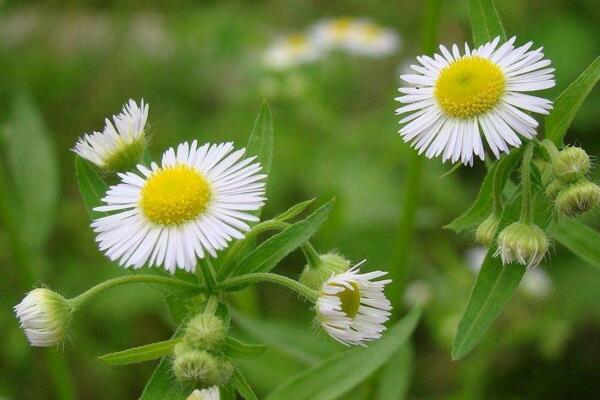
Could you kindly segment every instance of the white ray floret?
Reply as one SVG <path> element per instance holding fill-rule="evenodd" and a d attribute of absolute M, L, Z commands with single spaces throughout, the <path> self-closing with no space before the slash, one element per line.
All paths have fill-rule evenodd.
<path fill-rule="evenodd" d="M 150 169 L 138 164 L 139 173 L 118 174 L 122 182 L 110 188 L 103 199 L 104 204 L 94 210 L 112 214 L 96 219 L 92 224 L 101 250 L 112 260 L 116 260 L 124 267 L 162 266 L 172 273 L 177 268 L 194 271 L 198 259 L 202 259 L 208 254 L 214 257 L 217 251 L 226 248 L 232 239 L 241 239 L 250 228 L 249 223 L 259 219 L 250 212 L 257 210 L 265 204 L 265 174 L 260 174 L 261 167 L 254 157 L 242 159 L 245 149 L 235 151 L 232 143 L 198 145 L 195 141 L 181 143 L 176 150 L 172 147 L 163 154 L 161 165 L 152 162 Z"/>
<path fill-rule="evenodd" d="M 543 49 L 530 50 L 532 42 L 519 47 L 514 47 L 514 37 L 501 45 L 498 38 L 475 49 L 470 49 L 466 42 L 463 54 L 455 44 L 449 49 L 440 44 L 441 54 L 417 57 L 418 64 L 410 67 L 417 73 L 402 75 L 401 79 L 410 85 L 399 89 L 403 95 L 395 99 L 405 105 L 396 110 L 396 114 L 406 114 L 401 120 L 402 127 L 399 131 L 404 140 L 429 158 L 442 156 L 443 161 L 449 160 L 454 163 L 460 160 L 463 164 L 473 165 L 474 156 L 485 159 L 482 136 L 496 158 L 511 148 L 521 146 L 521 138 L 531 139 L 535 136 L 538 123 L 529 113 L 547 114 L 552 107 L 552 101 L 526 93 L 550 88 L 555 85 L 554 68 L 550 68 L 551 61 L 544 59 Z"/>
<path fill-rule="evenodd" d="M 263 56 L 263 64 L 268 68 L 274 70 L 283 70 L 314 62 L 320 58 L 323 54 L 322 49 L 317 46 L 307 36 L 300 34 L 296 34 L 276 39 L 267 49 Z"/>
<path fill-rule="evenodd" d="M 138 145 L 143 151 L 144 130 L 148 115 L 148 106 L 142 98 L 139 107 L 134 100 L 130 99 L 127 104 L 123 106 L 121 113 L 113 116 L 112 122 L 107 118 L 105 121 L 105 126 L 102 132 L 95 132 L 91 134 L 86 134 L 78 140 L 73 150 L 77 154 L 102 168 L 108 167 L 115 158 L 119 157 L 119 153 L 127 151 L 130 146 Z"/>
<path fill-rule="evenodd" d="M 346 345 L 357 345 L 380 338 L 382 333 L 386 328 L 383 324 L 388 320 L 392 307 L 390 301 L 384 296 L 384 286 L 392 281 L 388 279 L 376 281 L 374 280 L 384 276 L 388 272 L 377 271 L 361 274 L 359 270 L 360 264 L 346 272 L 334 275 L 323 284 L 316 305 L 317 317 L 323 329 L 334 339 Z"/>
<path fill-rule="evenodd" d="M 220 400 L 220 392 L 218 386 L 214 386 L 209 388 L 200 390 L 198 389 L 194 390 L 186 400 Z"/>

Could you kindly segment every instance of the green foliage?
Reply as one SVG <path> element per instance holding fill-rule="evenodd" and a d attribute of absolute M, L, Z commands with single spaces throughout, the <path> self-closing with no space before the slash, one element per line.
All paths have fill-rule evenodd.
<path fill-rule="evenodd" d="M 499 36 L 501 41 L 502 42 L 506 41 L 506 34 L 501 20 L 496 8 L 493 0 L 469 0 L 469 8 L 473 41 L 476 47 L 490 41 Z"/>
<path fill-rule="evenodd" d="M 398 349 L 394 355 L 392 355 L 385 365 L 380 370 L 377 395 L 376 400 L 401 400 L 407 398 L 407 396 L 414 368 L 414 358 L 415 358 L 413 345 L 408 341 Z"/>
<path fill-rule="evenodd" d="M 549 232 L 552 237 L 567 248 L 574 254 L 594 267 L 600 268 L 600 252 L 597 250 L 600 243 L 600 233 L 584 224 L 574 219 L 564 219 L 555 224 L 551 225 Z"/>
<path fill-rule="evenodd" d="M 175 338 L 166 341 L 158 342 L 108 354 L 98 357 L 102 361 L 109 365 L 113 366 L 133 364 L 157 359 L 170 354 L 175 346 L 180 340 L 179 338 Z"/>
<path fill-rule="evenodd" d="M 100 176 L 94 166 L 89 162 L 76 155 L 75 158 L 75 169 L 80 192 L 89 215 L 91 219 L 101 216 L 102 214 L 92 209 L 102 204 L 101 200 L 104 196 L 108 187 L 108 186 Z"/>
<path fill-rule="evenodd" d="M 257 161 L 261 163 L 263 173 L 268 174 L 270 173 L 272 163 L 274 142 L 272 114 L 267 103 L 263 102 L 258 115 L 256 119 L 246 147 L 248 157 L 249 156 L 257 156 Z"/>
<path fill-rule="evenodd" d="M 420 316 L 420 310 L 415 310 L 393 326 L 381 339 L 365 348 L 354 348 L 335 355 L 308 369 L 299 375 L 284 383 L 265 399 L 270 400 L 286 400 L 290 399 L 299 400 L 308 399 L 331 400 L 335 399 L 351 390 L 385 363 L 407 340 L 415 328 Z"/>
<path fill-rule="evenodd" d="M 265 352 L 267 346 L 260 344 L 249 344 L 237 339 L 230 336 L 226 338 L 227 353 L 231 358 L 238 359 L 251 359 L 259 357 Z"/>
<path fill-rule="evenodd" d="M 574 118 L 584 101 L 600 78 L 600 55 L 590 65 L 575 81 L 561 93 L 555 101 L 553 109 L 546 118 L 545 125 L 545 137 L 553 142 L 558 146 L 562 144 L 565 135 Z"/>
<path fill-rule="evenodd" d="M 249 384 L 247 382 L 244 376 L 239 369 L 235 369 L 232 379 L 233 384 L 238 392 L 244 400 L 257 400 L 257 398 Z"/>

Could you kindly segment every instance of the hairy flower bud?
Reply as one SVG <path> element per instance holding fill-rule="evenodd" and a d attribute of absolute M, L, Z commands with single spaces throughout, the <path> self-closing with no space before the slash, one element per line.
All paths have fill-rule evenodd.
<path fill-rule="evenodd" d="M 531 267 L 538 265 L 544 257 L 548 250 L 549 246 L 549 241 L 544 231 L 536 225 L 519 222 L 515 222 L 502 230 L 498 237 L 498 248 L 494 256 L 500 256 L 504 265 L 509 264 L 514 262 Z"/>
<path fill-rule="evenodd" d="M 205 350 L 213 352 L 217 352 L 221 351 L 224 345 L 226 334 L 226 329 L 222 320 L 218 317 L 211 314 L 198 314 L 189 321 L 185 329 L 184 339 L 187 343 L 196 348 L 201 350 Z"/>
<path fill-rule="evenodd" d="M 590 161 L 589 157 L 585 151 L 578 147 L 567 147 L 559 152 L 557 156 L 552 161 L 552 169 L 556 178 L 566 183 L 572 183 L 585 176 L 590 171 Z"/>
<path fill-rule="evenodd" d="M 186 342 L 182 342 L 175 346 L 173 364 L 173 370 L 178 380 L 182 383 L 191 385 L 197 388 L 204 389 L 225 384 L 229 381 L 233 372 L 233 366 L 229 360 L 223 358 L 202 350 L 198 350 L 189 346 Z"/>
<path fill-rule="evenodd" d="M 334 253 L 328 253 L 319 256 L 320 263 L 317 267 L 313 267 L 310 265 L 306 265 L 300 277 L 300 282 L 309 287 L 316 290 L 320 289 L 324 282 L 333 275 L 340 274 L 349 270 L 350 266 L 350 261 L 339 255 Z"/>
<path fill-rule="evenodd" d="M 556 197 L 554 204 L 556 211 L 561 215 L 571 217 L 584 213 L 596 207 L 600 204 L 600 187 L 586 179 L 581 180 L 572 184 L 560 191 Z"/>
<path fill-rule="evenodd" d="M 72 307 L 68 301 L 61 295 L 49 289 L 43 288 L 37 288 L 28 293 L 22 301 L 13 308 L 20 322 L 20 326 L 24 331 L 31 345 L 38 347 L 46 347 L 55 345 L 60 343 L 65 339 L 72 311 Z"/>
<path fill-rule="evenodd" d="M 493 240 L 499 222 L 497 217 L 493 214 L 490 214 L 477 228 L 475 234 L 475 238 L 478 243 L 484 246 L 490 246 Z"/>
<path fill-rule="evenodd" d="M 550 200 L 554 201 L 558 195 L 563 189 L 567 187 L 567 184 L 563 182 L 558 179 L 553 179 L 546 187 L 545 192 L 547 196 Z"/>

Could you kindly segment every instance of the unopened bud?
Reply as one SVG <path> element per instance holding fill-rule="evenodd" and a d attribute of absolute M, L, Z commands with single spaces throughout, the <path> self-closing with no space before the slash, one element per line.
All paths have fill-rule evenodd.
<path fill-rule="evenodd" d="M 184 335 L 184 340 L 197 349 L 215 352 L 222 350 L 225 341 L 226 333 L 226 328 L 221 318 L 211 314 L 202 313 L 195 316 L 187 324 Z"/>
<path fill-rule="evenodd" d="M 502 230 L 498 237 L 498 248 L 494 256 L 500 256 L 504 265 L 509 264 L 514 262 L 531 267 L 538 265 L 544 257 L 548 250 L 549 246 L 549 241 L 544 231 L 536 225 L 519 222 L 515 222 Z"/>
<path fill-rule="evenodd" d="M 329 253 L 319 256 L 320 262 L 316 268 L 310 265 L 306 265 L 300 277 L 300 282 L 309 287 L 316 290 L 320 289 L 324 282 L 328 280 L 333 275 L 340 274 L 349 270 L 351 264 L 350 261 L 339 255 L 334 253 Z"/>
<path fill-rule="evenodd" d="M 493 214 L 490 214 L 484 221 L 480 223 L 476 230 L 475 235 L 476 242 L 484 246 L 490 246 L 493 240 L 499 222 L 497 217 Z"/>
<path fill-rule="evenodd" d="M 547 196 L 550 200 L 554 201 L 562 189 L 566 188 L 567 184 L 557 179 L 553 179 L 546 187 L 545 192 Z"/>
<path fill-rule="evenodd" d="M 589 157 L 585 151 L 578 147 L 567 147 L 559 152 L 557 156 L 552 161 L 552 169 L 556 178 L 566 183 L 572 183 L 585 176 L 590 171 L 590 161 Z"/>
<path fill-rule="evenodd" d="M 183 383 L 197 388 L 204 389 L 225 384 L 229 381 L 233 372 L 233 366 L 230 361 L 207 352 L 190 347 L 187 343 L 182 342 L 176 345 L 174 352 L 173 370 L 178 380 Z"/>
<path fill-rule="evenodd" d="M 600 204 L 600 187 L 586 179 L 583 179 L 578 182 L 572 184 L 561 191 L 557 196 L 554 203 L 556 211 L 561 215 L 571 217 L 584 213 L 596 207 Z"/>

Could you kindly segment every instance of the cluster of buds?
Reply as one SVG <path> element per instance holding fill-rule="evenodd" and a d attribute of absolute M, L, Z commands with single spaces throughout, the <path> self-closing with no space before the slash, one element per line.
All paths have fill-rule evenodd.
<path fill-rule="evenodd" d="M 204 393 L 218 391 L 218 387 L 228 383 L 234 371 L 234 366 L 225 354 L 225 342 L 227 330 L 222 320 L 218 317 L 210 313 L 205 313 L 194 316 L 187 324 L 181 342 L 174 347 L 173 370 L 179 382 L 198 390 L 192 394 L 199 396 Z"/>
<path fill-rule="evenodd" d="M 554 202 L 554 207 L 558 215 L 572 217 L 586 212 L 596 207 L 600 204 L 600 187 L 589 180 L 587 176 L 590 170 L 591 166 L 590 158 L 584 150 L 578 147 L 567 147 L 556 154 L 552 159 L 551 168 L 548 169 L 550 177 L 549 182 L 546 187 L 546 193 L 550 199 Z"/>

